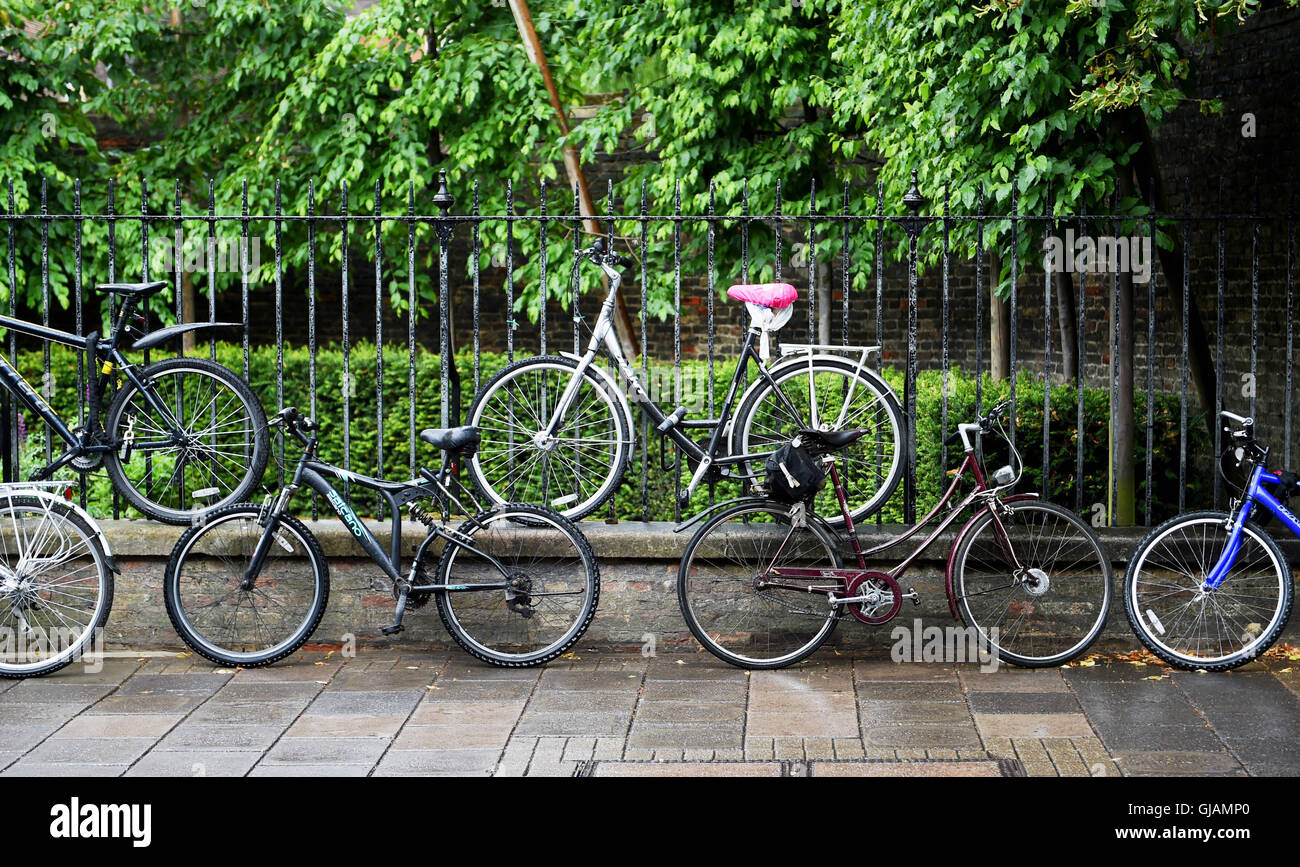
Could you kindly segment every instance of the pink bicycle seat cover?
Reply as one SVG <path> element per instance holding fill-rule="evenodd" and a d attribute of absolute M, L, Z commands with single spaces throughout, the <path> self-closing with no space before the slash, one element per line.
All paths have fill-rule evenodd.
<path fill-rule="evenodd" d="M 777 310 L 789 307 L 798 298 L 796 287 L 786 283 L 764 283 L 762 284 L 741 284 L 731 286 L 727 292 L 728 296 L 735 299 L 756 304 Z"/>

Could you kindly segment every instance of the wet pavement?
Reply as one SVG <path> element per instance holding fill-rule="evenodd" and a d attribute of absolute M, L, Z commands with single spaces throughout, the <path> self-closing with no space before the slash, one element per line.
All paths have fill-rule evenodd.
<path fill-rule="evenodd" d="M 1300 664 L 1280 654 L 1227 674 L 1176 672 L 1155 664 L 1134 664 L 1133 655 L 1090 658 L 1065 669 L 981 671 L 978 665 L 898 664 L 885 659 L 826 655 L 784 671 L 747 672 L 721 664 L 705 653 L 657 656 L 583 651 L 540 669 L 494 669 L 451 651 L 412 650 L 361 650 L 353 657 L 308 651 L 264 670 L 224 670 L 193 656 L 167 653 L 112 655 L 97 670 L 77 664 L 44 679 L 0 682 L 0 768 L 5 776 L 561 775 L 932 776 L 1300 775 Z"/>

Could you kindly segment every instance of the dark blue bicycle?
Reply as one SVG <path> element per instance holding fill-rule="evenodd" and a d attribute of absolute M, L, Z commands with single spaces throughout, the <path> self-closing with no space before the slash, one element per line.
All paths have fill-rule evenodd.
<path fill-rule="evenodd" d="M 1281 502 L 1300 489 L 1296 473 L 1267 471 L 1269 451 L 1255 440 L 1253 419 L 1222 411 L 1223 430 L 1229 441 L 1219 461 L 1225 476 L 1245 472 L 1247 479 L 1241 499 L 1233 501 L 1230 511 L 1199 511 L 1176 517 L 1155 528 L 1136 550 L 1125 577 L 1125 606 L 1130 623 L 1144 645 L 1163 660 L 1181 669 L 1222 671 L 1238 667 L 1260 656 L 1277 640 L 1291 613 L 1294 580 L 1290 564 L 1275 540 L 1250 519 L 1262 508 L 1278 518 L 1290 532 L 1300 538 L 1300 520 Z"/>

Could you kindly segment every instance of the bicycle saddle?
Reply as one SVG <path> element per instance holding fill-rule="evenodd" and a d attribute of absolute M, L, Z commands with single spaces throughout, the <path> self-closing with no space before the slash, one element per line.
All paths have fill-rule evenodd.
<path fill-rule="evenodd" d="M 149 297 L 169 285 L 166 281 L 152 281 L 141 283 L 116 283 L 100 284 L 95 289 L 100 292 L 128 296 Z"/>
<path fill-rule="evenodd" d="M 803 429 L 799 432 L 801 438 L 811 446 L 817 446 L 829 451 L 834 451 L 848 446 L 862 438 L 869 431 L 865 429 L 854 429 L 835 431 L 824 431 Z"/>
<path fill-rule="evenodd" d="M 465 456 L 473 454 L 480 442 L 480 431 L 472 425 L 452 428 L 440 429 L 426 429 L 420 432 L 419 436 L 422 441 L 443 451 Z"/>
<path fill-rule="evenodd" d="M 799 296 L 794 286 L 786 283 L 763 283 L 761 284 L 740 284 L 731 286 L 727 291 L 729 297 L 777 310 L 789 307 Z"/>

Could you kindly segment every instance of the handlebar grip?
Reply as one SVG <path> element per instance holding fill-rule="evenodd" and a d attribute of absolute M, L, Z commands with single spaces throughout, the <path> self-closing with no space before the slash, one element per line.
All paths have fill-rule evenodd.
<path fill-rule="evenodd" d="M 951 434 L 944 440 L 944 444 L 949 446 L 958 444 L 961 440 L 960 429 Z"/>

